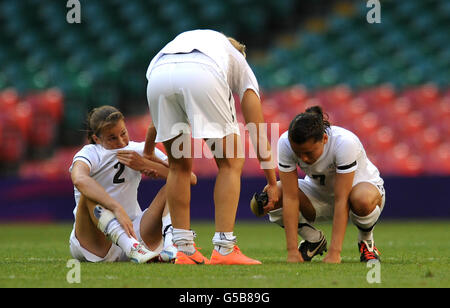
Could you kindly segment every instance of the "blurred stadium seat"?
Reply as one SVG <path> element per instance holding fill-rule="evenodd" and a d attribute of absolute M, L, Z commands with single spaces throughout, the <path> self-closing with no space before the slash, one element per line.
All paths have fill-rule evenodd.
<path fill-rule="evenodd" d="M 197 28 L 212 28 L 243 40 L 249 47 L 248 59 L 259 81 L 265 118 L 268 123 L 280 123 L 280 134 L 286 130 L 292 117 L 315 104 L 321 105 L 328 114 L 332 123 L 351 129 L 360 137 L 370 157 L 384 174 L 415 176 L 419 174 L 450 174 L 450 18 L 450 2 L 438 0 L 383 1 L 381 24 L 366 23 L 367 8 L 364 1 L 317 1 L 319 15 L 307 10 L 308 6 L 300 1 L 211 0 L 137 1 L 82 1 L 82 24 L 72 25 L 65 22 L 66 8 L 60 3 L 50 0 L 0 1 L 0 137 L 0 173 L 15 173 L 24 176 L 65 176 L 75 149 L 85 142 L 83 126 L 85 116 L 91 108 L 106 104 L 117 106 L 125 113 L 130 136 L 138 141 L 144 139 L 149 117 L 145 97 L 145 72 L 148 62 L 159 49 L 179 32 Z M 202 159 L 194 171 L 203 176 L 215 175 L 216 167 L 212 160 Z M 262 174 L 255 159 L 248 159 L 244 169 L 244 175 L 257 176 Z M 239 121 L 244 122 L 237 103 Z M 252 144 L 245 140 L 248 149 Z"/>

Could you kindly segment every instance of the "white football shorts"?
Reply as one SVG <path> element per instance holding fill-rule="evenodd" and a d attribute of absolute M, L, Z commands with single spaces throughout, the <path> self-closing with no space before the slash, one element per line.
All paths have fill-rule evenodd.
<path fill-rule="evenodd" d="M 207 64 L 194 62 L 180 62 L 174 63 L 157 64 L 150 74 L 147 87 L 147 97 L 150 111 L 157 133 L 156 142 L 163 142 L 174 138 L 182 133 L 187 134 L 192 134 L 192 137 L 197 139 L 222 138 L 231 134 L 240 134 L 237 122 L 234 98 L 228 85 L 213 66 Z"/>
<path fill-rule="evenodd" d="M 303 179 L 298 179 L 298 185 L 299 189 L 305 194 L 310 201 L 315 210 L 316 214 L 315 222 L 320 222 L 333 220 L 334 212 L 334 199 L 332 196 L 322 193 L 323 190 L 319 186 L 312 182 L 307 181 Z M 283 226 L 283 215 L 282 208 L 269 212 L 269 218 L 270 222 L 276 223 Z M 375 186 L 380 193 L 382 197 L 382 201 L 380 206 L 380 210 L 383 210 L 385 203 L 385 191 L 383 185 L 379 183 L 375 183 L 371 181 L 363 181 L 371 184 Z M 300 212 L 299 222 L 303 223 L 307 222 L 305 218 L 304 219 Z M 354 186 L 360 182 L 352 184 Z"/>

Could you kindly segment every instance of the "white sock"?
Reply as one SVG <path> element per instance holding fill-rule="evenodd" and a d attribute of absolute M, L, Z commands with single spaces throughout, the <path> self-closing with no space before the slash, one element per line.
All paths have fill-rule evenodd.
<path fill-rule="evenodd" d="M 188 255 L 191 255 L 195 253 L 194 240 L 194 232 L 191 230 L 189 230 L 173 228 L 173 244 L 176 245 L 178 250 L 183 252 Z"/>
<path fill-rule="evenodd" d="M 167 213 L 166 215 L 162 217 L 162 222 L 163 228 L 168 225 L 171 225 L 172 224 L 171 219 L 170 213 Z"/>
<path fill-rule="evenodd" d="M 171 218 L 170 214 L 166 214 L 163 218 L 162 216 L 162 232 L 164 239 L 164 248 L 168 247 L 173 245 L 173 228 L 171 222 Z"/>
<path fill-rule="evenodd" d="M 298 234 L 305 240 L 312 243 L 318 243 L 321 237 L 321 232 L 313 227 L 313 226 L 307 223 L 299 223 Z"/>
<path fill-rule="evenodd" d="M 212 241 L 214 245 L 214 249 L 223 255 L 226 255 L 232 252 L 237 241 L 236 235 L 235 237 L 232 232 L 215 232 L 215 234 L 212 240 Z"/>
<path fill-rule="evenodd" d="M 139 243 L 133 238 L 128 236 L 123 228 L 118 221 L 113 213 L 109 210 L 98 205 L 94 209 L 94 214 L 98 221 L 97 227 L 115 244 L 119 246 L 128 256 L 134 244 Z"/>
<path fill-rule="evenodd" d="M 131 238 L 125 233 L 123 233 L 123 234 L 119 236 L 117 243 L 118 246 L 128 255 L 130 254 L 131 250 L 136 243 L 139 244 L 132 236 Z"/>
<path fill-rule="evenodd" d="M 139 243 L 136 239 L 132 237 L 128 237 L 128 236 L 123 228 L 117 220 L 118 219 L 113 219 L 108 225 L 108 226 L 105 231 L 109 238 L 112 239 L 112 238 L 116 239 L 116 241 L 112 241 L 117 245 L 128 255 L 130 252 L 134 244 L 139 244 Z"/>
<path fill-rule="evenodd" d="M 164 242 L 163 247 L 166 248 L 172 246 L 173 246 L 173 229 L 172 225 L 168 225 L 164 230 L 163 235 L 164 236 L 163 238 Z"/>
<path fill-rule="evenodd" d="M 366 232 L 359 230 L 358 237 L 358 242 L 365 241 L 372 241 L 373 243 L 373 230 L 369 232 Z"/>
<path fill-rule="evenodd" d="M 350 217 L 353 223 L 359 228 L 358 238 L 359 243 L 363 240 L 369 241 L 373 241 L 373 229 L 378 220 L 378 219 L 381 214 L 381 210 L 379 206 L 376 206 L 374 210 L 368 215 L 364 217 L 359 216 L 350 211 Z"/>

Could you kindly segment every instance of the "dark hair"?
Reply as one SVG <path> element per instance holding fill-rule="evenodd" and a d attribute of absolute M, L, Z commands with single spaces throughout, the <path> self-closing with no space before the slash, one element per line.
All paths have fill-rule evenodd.
<path fill-rule="evenodd" d="M 99 136 L 105 127 L 116 125 L 119 120 L 124 119 L 123 114 L 116 108 L 112 106 L 105 105 L 94 109 L 90 111 L 87 117 L 87 124 L 88 138 L 91 144 L 96 144 L 92 137 L 94 135 Z"/>
<path fill-rule="evenodd" d="M 326 131 L 331 125 L 328 119 L 328 115 L 325 113 L 326 119 L 324 119 L 324 114 L 322 108 L 319 106 L 312 106 L 314 107 L 307 108 L 304 113 L 299 114 L 291 121 L 288 132 L 288 136 L 291 141 L 297 144 L 302 144 L 306 142 L 311 139 L 315 142 L 322 140 L 323 136 Z"/>

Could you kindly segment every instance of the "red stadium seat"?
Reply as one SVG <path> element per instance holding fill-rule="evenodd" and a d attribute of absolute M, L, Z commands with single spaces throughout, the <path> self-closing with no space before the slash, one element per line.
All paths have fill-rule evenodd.
<path fill-rule="evenodd" d="M 37 147 L 45 147 L 50 146 L 55 137 L 56 133 L 56 128 L 57 130 L 56 124 L 53 120 L 50 115 L 34 115 L 33 118 L 33 125 L 32 123 L 33 128 L 30 133 L 30 145 Z"/>
<path fill-rule="evenodd" d="M 308 94 L 307 90 L 304 86 L 298 85 L 291 87 L 290 89 L 286 91 L 286 101 L 284 106 L 289 110 L 297 112 L 303 110 L 303 106 L 304 102 L 308 99 Z"/>
<path fill-rule="evenodd" d="M 32 124 L 32 110 L 30 106 L 27 102 L 21 102 L 17 104 L 15 109 L 13 113 L 14 120 L 17 124 L 19 127 L 24 137 L 24 138 L 28 138 L 29 135 L 31 130 L 33 129 Z"/>
<path fill-rule="evenodd" d="M 394 174 L 398 174 L 408 176 L 416 176 L 424 172 L 423 159 L 419 154 L 412 153 L 410 147 L 405 143 L 401 142 L 393 147 L 391 153 L 390 151 L 391 160 L 388 167 L 392 170 Z"/>
<path fill-rule="evenodd" d="M 24 137 L 20 128 L 11 116 L 3 115 L 0 121 L 2 123 L 0 149 L 0 161 L 11 163 L 17 163 L 21 161 L 24 157 L 26 149 L 26 141 Z"/>
<path fill-rule="evenodd" d="M 424 117 L 421 113 L 417 111 L 413 111 L 405 116 L 400 117 L 396 123 L 396 127 L 397 126 L 399 131 L 406 137 L 410 137 L 416 134 L 423 129 L 423 128 L 425 124 Z"/>
<path fill-rule="evenodd" d="M 387 126 L 382 126 L 369 138 L 371 146 L 373 149 L 377 149 L 377 151 L 387 151 L 391 149 L 393 147 L 394 143 L 394 131 L 391 127 Z"/>
<path fill-rule="evenodd" d="M 11 112 L 15 109 L 16 106 L 19 101 L 19 96 L 16 90 L 11 88 L 1 91 L 0 94 L 0 109 L 2 113 Z"/>
<path fill-rule="evenodd" d="M 379 127 L 379 116 L 374 112 L 368 112 L 354 119 L 354 124 L 353 128 L 355 133 L 361 138 L 363 139 L 368 137 L 376 133 Z"/>
<path fill-rule="evenodd" d="M 434 151 L 427 156 L 426 164 L 426 168 L 427 172 L 431 174 L 446 175 L 450 174 L 450 142 L 444 142 L 437 147 Z"/>
<path fill-rule="evenodd" d="M 442 140 L 439 131 L 436 127 L 432 126 L 421 131 L 413 138 L 412 139 L 417 150 L 428 153 L 433 151 L 434 149 L 438 147 Z"/>
<path fill-rule="evenodd" d="M 413 104 L 415 108 L 419 108 L 429 106 L 439 100 L 439 90 L 436 85 L 430 83 L 419 87 L 410 88 L 405 90 L 402 94 L 402 96 L 409 99 Z"/>
<path fill-rule="evenodd" d="M 278 112 L 279 108 L 277 105 L 277 103 L 274 99 L 270 98 L 271 99 L 266 99 L 262 104 L 262 108 L 264 119 L 267 123 L 275 122 L 275 119 Z"/>
<path fill-rule="evenodd" d="M 396 98 L 396 94 L 395 90 L 393 86 L 389 84 L 385 84 L 375 88 L 371 97 L 373 100 L 373 107 L 377 108 L 377 107 L 389 105 Z"/>
<path fill-rule="evenodd" d="M 353 100 L 352 100 L 347 107 L 346 112 L 346 116 L 349 121 L 354 121 L 356 118 L 361 117 L 366 113 L 368 109 L 368 105 L 367 101 L 361 98 L 357 98 Z"/>
<path fill-rule="evenodd" d="M 437 107 L 436 114 L 437 112 L 438 117 L 450 117 L 450 97 L 447 97 L 443 98 L 436 104 L 433 106 Z"/>
<path fill-rule="evenodd" d="M 49 113 L 55 121 L 60 121 L 62 117 L 63 113 L 64 106 L 63 103 L 63 96 L 62 92 L 58 89 L 57 88 L 53 88 L 48 90 L 43 93 L 42 94 L 41 103 L 41 107 L 44 111 Z"/>
<path fill-rule="evenodd" d="M 396 118 L 403 117 L 408 115 L 412 108 L 412 104 L 410 99 L 406 97 L 399 97 L 399 98 L 395 100 L 391 110 L 392 114 L 392 117 Z"/>

